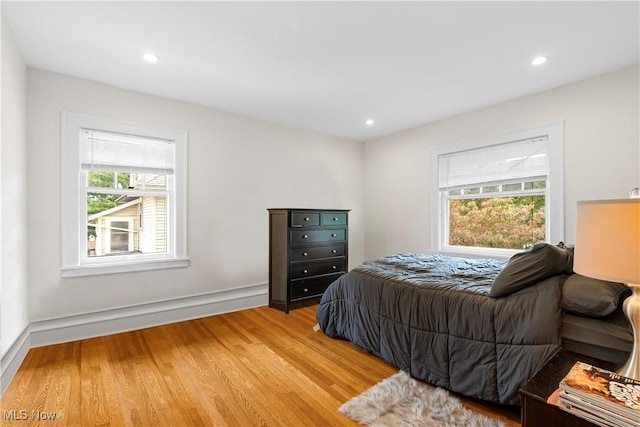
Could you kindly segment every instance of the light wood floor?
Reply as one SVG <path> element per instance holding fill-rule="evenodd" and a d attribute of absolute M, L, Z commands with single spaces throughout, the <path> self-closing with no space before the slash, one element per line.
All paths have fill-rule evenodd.
<path fill-rule="evenodd" d="M 314 332 L 316 305 L 294 310 L 288 315 L 276 310 L 263 307 L 126 333 L 31 349 L 1 401 L 3 426 L 56 425 L 81 426 L 201 426 L 354 426 L 358 424 L 341 415 L 336 409 L 344 402 L 397 371 L 394 367 L 344 341 L 328 338 L 321 332 Z M 509 426 L 519 426 L 519 411 L 515 408 L 488 404 L 469 399 L 462 399 L 471 409 L 502 420 Z M 55 420 L 37 421 L 38 416 L 45 417 L 55 414 Z"/>

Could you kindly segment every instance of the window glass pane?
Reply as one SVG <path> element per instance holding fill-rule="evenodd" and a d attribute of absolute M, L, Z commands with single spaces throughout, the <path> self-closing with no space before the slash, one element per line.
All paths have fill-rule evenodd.
<path fill-rule="evenodd" d="M 503 191 L 518 191 L 522 189 L 522 184 L 520 183 L 517 183 L 513 184 L 507 184 L 503 185 Z"/>
<path fill-rule="evenodd" d="M 451 190 L 447 193 L 451 196 L 454 196 L 461 195 L 461 190 Z"/>
<path fill-rule="evenodd" d="M 123 196 L 117 195 L 108 194 L 92 193 L 87 193 L 87 212 L 88 216 L 98 213 L 117 206 L 116 200 Z"/>
<path fill-rule="evenodd" d="M 500 187 L 499 185 L 496 185 L 492 186 L 488 186 L 482 187 L 482 192 L 485 193 L 491 193 L 498 192 L 500 191 Z"/>
<path fill-rule="evenodd" d="M 480 188 L 478 187 L 474 187 L 476 188 L 467 188 L 463 190 L 463 194 L 479 194 L 480 192 Z"/>
<path fill-rule="evenodd" d="M 88 186 L 95 188 L 114 188 L 115 184 L 115 173 L 108 171 L 89 171 L 87 175 L 88 175 Z"/>
<path fill-rule="evenodd" d="M 536 189 L 542 189 L 546 188 L 546 181 L 535 181 L 537 182 L 533 182 L 533 188 Z"/>
<path fill-rule="evenodd" d="M 123 189 L 132 188 L 131 183 L 131 175 L 134 175 L 130 173 L 117 172 L 118 180 L 118 184 L 117 188 Z"/>
<path fill-rule="evenodd" d="M 167 187 L 167 176 L 162 174 L 134 173 L 132 176 L 131 184 L 134 188 L 139 189 L 143 189 L 147 191 L 165 191 Z"/>
<path fill-rule="evenodd" d="M 167 234 L 168 230 L 167 211 L 167 199 L 165 195 L 124 195 L 102 194 L 95 192 L 87 194 L 87 241 L 86 248 L 88 257 L 99 257 L 104 256 L 157 253 L 167 253 Z"/>
<path fill-rule="evenodd" d="M 114 172 L 108 171 L 91 170 L 87 172 L 87 186 L 93 188 L 130 188 L 130 173 Z M 116 176 L 117 178 L 117 184 L 116 181 Z"/>
<path fill-rule="evenodd" d="M 538 242 L 545 241 L 545 196 L 541 195 L 531 196 L 504 197 L 449 200 L 449 232 L 448 241 L 450 246 L 461 246 L 510 249 L 522 250 Z"/>

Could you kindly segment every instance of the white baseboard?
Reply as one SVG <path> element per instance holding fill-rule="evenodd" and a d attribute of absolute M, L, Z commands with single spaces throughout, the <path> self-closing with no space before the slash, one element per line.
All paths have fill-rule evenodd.
<path fill-rule="evenodd" d="M 257 284 L 238 288 L 156 302 L 50 319 L 31 322 L 2 359 L 1 370 L 1 384 L 0 397 L 4 393 L 30 348 L 73 341 L 135 330 L 230 312 L 267 305 L 268 301 L 268 284 Z"/>
<path fill-rule="evenodd" d="M 24 360 L 30 348 L 29 331 L 29 326 L 27 326 L 20 335 L 14 342 L 6 353 L 2 357 L 0 361 L 0 398 L 3 394 Z"/>

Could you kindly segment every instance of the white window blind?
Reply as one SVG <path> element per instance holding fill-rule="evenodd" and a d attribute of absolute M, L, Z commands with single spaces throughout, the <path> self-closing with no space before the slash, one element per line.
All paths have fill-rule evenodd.
<path fill-rule="evenodd" d="M 104 132 L 87 129 L 82 129 L 80 133 L 80 162 L 83 170 L 95 170 L 121 172 L 160 174 L 169 175 L 174 174 L 175 164 L 175 143 L 171 141 L 114 133 Z"/>
<path fill-rule="evenodd" d="M 495 185 L 522 181 L 525 179 L 529 181 L 545 180 L 548 174 L 548 139 L 546 136 L 450 153 L 438 155 L 439 171 L 439 191 L 446 191 L 464 188 Z"/>

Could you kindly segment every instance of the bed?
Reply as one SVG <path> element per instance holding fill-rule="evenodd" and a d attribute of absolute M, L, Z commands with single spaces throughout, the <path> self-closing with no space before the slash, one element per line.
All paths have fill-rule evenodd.
<path fill-rule="evenodd" d="M 512 405 L 519 404 L 519 389 L 563 344 L 562 331 L 566 313 L 563 303 L 562 286 L 572 275 L 573 250 L 562 245 L 537 244 L 530 250 L 515 255 L 507 263 L 489 259 L 467 259 L 434 254 L 398 254 L 365 263 L 337 279 L 325 292 L 317 309 L 316 317 L 320 327 L 326 335 L 351 341 L 354 345 L 380 357 L 414 377 L 458 393 L 488 401 Z"/>
<path fill-rule="evenodd" d="M 633 345 L 633 330 L 622 310 L 622 302 L 631 294 L 631 290 L 623 284 L 592 279 L 574 273 L 562 285 L 562 306 L 564 311 L 561 331 L 563 348 L 599 359 L 621 365 L 627 360 Z"/>

